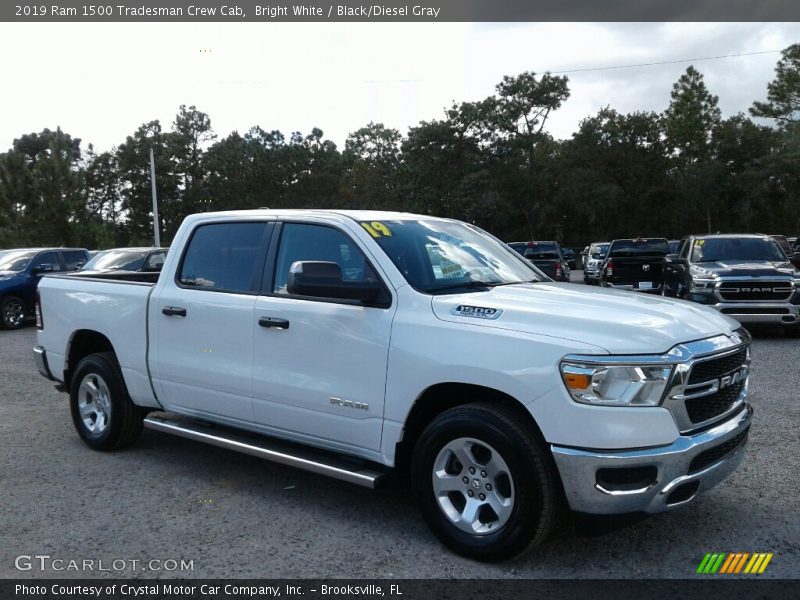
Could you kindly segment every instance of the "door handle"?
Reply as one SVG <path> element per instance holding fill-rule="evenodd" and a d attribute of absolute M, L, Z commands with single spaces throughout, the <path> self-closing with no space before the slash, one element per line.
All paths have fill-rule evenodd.
<path fill-rule="evenodd" d="M 162 314 L 169 316 L 177 316 L 186 317 L 187 313 L 186 309 L 181 307 L 167 306 L 162 308 Z"/>
<path fill-rule="evenodd" d="M 259 326 L 267 328 L 271 328 L 288 329 L 290 324 L 288 320 L 261 316 L 258 322 Z"/>

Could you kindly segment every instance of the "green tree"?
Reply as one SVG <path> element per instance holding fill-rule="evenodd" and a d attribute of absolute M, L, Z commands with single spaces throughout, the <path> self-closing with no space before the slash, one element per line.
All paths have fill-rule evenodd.
<path fill-rule="evenodd" d="M 767 102 L 756 101 L 750 109 L 751 116 L 775 119 L 781 126 L 796 125 L 800 119 L 800 44 L 793 44 L 782 51 L 782 57 L 776 65 L 775 79 L 767 85 Z"/>
<path fill-rule="evenodd" d="M 173 157 L 175 171 L 180 193 L 180 211 L 184 215 L 199 211 L 211 209 L 209 199 L 203 200 L 201 186 L 205 173 L 202 160 L 204 151 L 204 146 L 216 139 L 216 135 L 212 130 L 210 117 L 193 105 L 188 108 L 181 104 L 170 133 L 166 138 L 167 148 Z"/>
<path fill-rule="evenodd" d="M 177 168 L 169 146 L 169 135 L 162 132 L 161 123 L 157 120 L 143 124 L 117 148 L 116 154 L 121 188 L 121 209 L 120 216 L 124 221 L 124 227 L 127 234 L 126 244 L 135 245 L 149 245 L 153 243 L 151 176 L 150 171 L 150 148 L 154 150 L 157 195 L 162 244 L 168 244 L 174 235 L 183 216 L 179 193 L 179 179 L 176 173 Z"/>
<path fill-rule="evenodd" d="M 397 192 L 397 174 L 400 162 L 400 141 L 402 137 L 398 130 L 385 127 L 382 123 L 371 123 L 351 133 L 345 143 L 345 149 L 342 156 L 343 172 L 341 188 L 341 199 L 346 207 L 369 209 L 395 209 L 399 203 Z"/>
<path fill-rule="evenodd" d="M 712 151 L 711 139 L 713 130 L 720 122 L 721 112 L 718 106 L 718 97 L 708 91 L 702 74 L 691 65 L 673 86 L 670 104 L 664 114 L 664 124 L 667 142 L 672 155 L 675 168 L 673 172 L 675 187 L 684 220 L 682 224 L 685 231 L 705 229 L 711 233 L 713 221 L 712 216 L 720 211 L 719 179 L 723 174 L 711 157 Z M 704 227 L 699 225 L 705 220 Z"/>
<path fill-rule="evenodd" d="M 495 163 L 496 171 L 503 184 L 498 190 L 518 206 L 527 226 L 526 238 L 535 239 L 547 211 L 544 206 L 552 197 L 552 161 L 556 144 L 545 128 L 549 116 L 569 98 L 568 78 L 547 73 L 538 78 L 534 72 L 524 72 L 514 77 L 506 76 L 496 87 L 496 94 L 478 105 L 463 107 L 485 118 L 485 126 L 492 132 L 490 139 L 493 152 L 500 161 Z"/>

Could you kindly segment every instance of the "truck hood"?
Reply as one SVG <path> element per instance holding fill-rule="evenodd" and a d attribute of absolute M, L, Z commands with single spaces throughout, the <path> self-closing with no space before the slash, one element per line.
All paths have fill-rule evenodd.
<path fill-rule="evenodd" d="M 8 271 L 0 271 L 0 282 L 6 281 L 20 276 L 21 274 L 20 272 Z"/>
<path fill-rule="evenodd" d="M 718 261 L 707 263 L 695 263 L 697 267 L 704 269 L 710 272 L 715 273 L 722 277 L 774 277 L 778 276 L 787 277 L 793 277 L 796 271 L 792 264 L 788 262 L 756 261 Z"/>
<path fill-rule="evenodd" d="M 494 287 L 488 291 L 436 296 L 432 297 L 432 308 L 436 317 L 444 321 L 484 326 L 572 340 L 595 346 L 612 354 L 631 354 L 664 353 L 677 344 L 733 332 L 740 324 L 710 308 L 685 301 L 647 294 L 547 282 Z"/>

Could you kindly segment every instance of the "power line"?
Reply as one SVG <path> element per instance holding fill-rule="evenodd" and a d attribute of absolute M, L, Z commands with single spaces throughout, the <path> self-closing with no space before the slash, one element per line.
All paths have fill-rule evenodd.
<path fill-rule="evenodd" d="M 554 71 L 550 71 L 551 74 L 565 74 L 582 72 L 601 71 L 621 69 L 636 68 L 663 65 L 713 60 L 737 57 L 749 56 L 783 52 L 780 50 L 769 50 L 762 51 L 724 55 L 683 59 L 677 60 L 665 61 L 601 67 L 591 67 L 567 70 Z"/>

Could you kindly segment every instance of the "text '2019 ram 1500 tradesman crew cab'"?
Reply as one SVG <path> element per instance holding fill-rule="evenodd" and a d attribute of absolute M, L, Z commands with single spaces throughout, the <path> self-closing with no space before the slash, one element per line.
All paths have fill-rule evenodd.
<path fill-rule="evenodd" d="M 98 276 L 47 276 L 40 284 L 38 345 L 33 350 L 40 371 L 69 392 L 73 424 L 92 449 L 111 450 L 133 443 L 144 426 L 244 452 L 372 487 L 393 469 L 407 474 L 423 517 L 440 540 L 459 553 L 485 560 L 502 560 L 542 541 L 553 528 L 563 498 L 574 511 L 593 514 L 656 513 L 684 504 L 730 475 L 742 458 L 753 412 L 748 402 L 749 338 L 736 322 L 712 309 L 671 299 L 551 282 L 524 258 L 480 229 L 457 221 L 399 213 L 259 210 L 189 216 L 180 227 L 156 284 Z"/>

